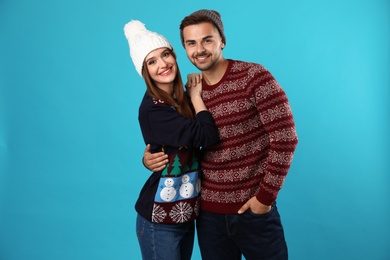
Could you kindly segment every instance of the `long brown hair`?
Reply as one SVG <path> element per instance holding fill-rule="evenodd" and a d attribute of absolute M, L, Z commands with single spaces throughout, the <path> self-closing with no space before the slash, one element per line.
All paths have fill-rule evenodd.
<path fill-rule="evenodd" d="M 151 77 L 148 70 L 144 68 L 146 68 L 146 62 L 144 61 L 142 69 L 142 75 L 145 81 L 147 87 L 147 91 L 150 96 L 156 99 L 164 101 L 164 103 L 175 108 L 179 113 L 185 117 L 190 119 L 194 119 L 194 114 L 191 108 L 188 95 L 184 91 L 183 84 L 178 64 L 177 67 L 177 73 L 173 85 L 173 96 L 158 88 L 154 81 Z M 168 49 L 175 59 L 176 63 L 176 55 L 172 49 Z M 177 98 L 173 98 L 174 95 Z"/>

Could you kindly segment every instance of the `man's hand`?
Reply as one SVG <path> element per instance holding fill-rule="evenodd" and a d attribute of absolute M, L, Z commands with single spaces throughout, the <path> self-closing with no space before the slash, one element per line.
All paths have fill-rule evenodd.
<path fill-rule="evenodd" d="M 168 155 L 167 155 L 163 152 L 153 153 L 153 155 L 150 151 L 150 144 L 148 144 L 145 149 L 144 152 L 143 163 L 146 168 L 154 172 L 160 171 L 163 170 L 168 162 Z"/>
<path fill-rule="evenodd" d="M 255 196 L 250 199 L 239 209 L 238 214 L 242 214 L 243 213 L 247 210 L 249 209 L 255 214 L 263 214 L 268 212 L 271 210 L 271 206 L 265 205 L 258 201 L 256 197 Z"/>

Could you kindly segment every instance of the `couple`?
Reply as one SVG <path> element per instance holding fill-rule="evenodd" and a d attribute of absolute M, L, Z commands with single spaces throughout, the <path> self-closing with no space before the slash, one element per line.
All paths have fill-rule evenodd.
<path fill-rule="evenodd" d="M 198 10 L 183 19 L 180 25 L 180 37 L 189 59 L 202 73 L 188 75 L 187 94 L 184 89 L 173 48 L 163 36 L 147 30 L 140 21 L 132 21 L 125 25 L 125 35 L 129 43 L 131 57 L 138 73 L 144 78 L 147 90 L 139 108 L 139 121 L 144 140 L 147 145 L 144 156 L 144 165 L 153 172 L 142 189 L 136 204 L 137 218 L 137 233 L 143 259 L 191 259 L 194 237 L 194 222 L 196 218 L 196 227 L 202 259 L 240 260 L 242 255 L 247 259 L 288 259 L 288 254 L 283 229 L 275 201 L 289 169 L 298 140 L 291 110 L 286 94 L 271 74 L 262 65 L 224 58 L 222 52 L 226 44 L 223 25 L 220 14 L 213 10 Z"/>

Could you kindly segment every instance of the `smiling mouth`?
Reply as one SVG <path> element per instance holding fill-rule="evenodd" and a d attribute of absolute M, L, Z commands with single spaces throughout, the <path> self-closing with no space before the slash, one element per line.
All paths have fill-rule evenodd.
<path fill-rule="evenodd" d="M 170 69 L 168 69 L 160 73 L 161 76 L 164 76 L 170 74 L 171 70 L 172 71 L 171 67 Z"/>
<path fill-rule="evenodd" d="M 208 57 L 209 56 L 198 56 L 194 58 L 196 59 L 196 60 L 200 62 L 204 62 Z"/>

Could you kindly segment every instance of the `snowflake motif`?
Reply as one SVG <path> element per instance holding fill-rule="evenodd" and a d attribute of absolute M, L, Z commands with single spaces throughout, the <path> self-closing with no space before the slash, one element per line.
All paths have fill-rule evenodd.
<path fill-rule="evenodd" d="M 234 203 L 236 201 L 236 197 L 237 197 L 235 193 L 226 193 L 226 202 L 228 203 L 232 202 L 230 203 Z"/>
<path fill-rule="evenodd" d="M 290 152 L 280 152 L 272 151 L 274 152 L 270 152 L 270 156 L 272 163 L 278 163 L 282 165 L 285 164 L 291 164 L 293 156 L 294 155 Z"/>
<path fill-rule="evenodd" d="M 216 182 L 232 182 L 241 181 L 249 178 L 247 177 L 252 175 L 247 173 L 251 170 L 248 168 L 250 167 L 246 166 L 245 167 L 241 167 L 233 170 L 216 170 L 211 172 L 207 171 L 204 171 L 205 176 L 209 179 Z"/>
<path fill-rule="evenodd" d="M 218 86 L 210 91 L 203 91 L 202 94 L 204 100 L 209 100 L 213 99 L 223 93 L 226 95 L 228 93 L 233 93 L 246 88 L 248 86 L 248 82 L 255 78 L 255 81 L 251 83 L 258 86 L 263 84 L 264 80 L 268 81 L 272 80 L 269 84 L 272 86 L 267 86 L 268 82 L 262 87 L 269 88 L 278 87 L 278 83 L 273 79 L 272 75 L 261 65 L 253 63 L 235 61 L 232 66 L 231 71 L 235 74 L 241 74 L 240 79 L 234 78 L 228 78 L 226 82 Z"/>
<path fill-rule="evenodd" d="M 160 205 L 154 204 L 152 214 L 152 222 L 160 223 L 163 222 L 163 221 L 167 215 L 167 214 L 164 210 Z"/>
<path fill-rule="evenodd" d="M 210 152 L 206 155 L 206 159 L 208 160 L 212 160 L 218 162 L 224 162 L 245 157 L 246 157 L 250 154 L 254 154 L 254 153 L 263 151 L 269 145 L 269 141 L 267 136 L 262 136 L 261 139 L 249 142 L 248 144 L 238 145 L 231 149 L 230 148 L 223 151 Z"/>
<path fill-rule="evenodd" d="M 258 187 L 256 187 L 252 189 L 241 190 L 229 192 L 215 192 L 207 189 L 203 190 L 202 194 L 202 198 L 206 201 L 221 203 L 235 203 L 242 202 L 247 200 L 251 197 L 258 192 Z"/>
<path fill-rule="evenodd" d="M 260 126 L 261 122 L 257 116 L 255 116 L 255 117 L 248 120 L 235 125 L 230 125 L 224 126 L 219 128 L 219 133 L 221 138 L 227 138 L 233 136 L 241 135 L 244 134 L 249 131 L 252 131 Z"/>
<path fill-rule="evenodd" d="M 173 207 L 169 214 L 169 215 L 174 222 L 179 223 L 183 223 L 189 220 L 192 214 L 193 210 L 190 204 L 186 202 L 180 202 Z"/>
<path fill-rule="evenodd" d="M 278 88 L 279 85 L 273 80 L 274 81 L 267 82 L 264 86 L 260 86 L 258 92 L 256 92 L 256 99 L 263 100 L 270 96 L 271 96 L 279 92 L 280 88 Z"/>
<path fill-rule="evenodd" d="M 237 100 L 230 102 L 225 102 L 222 104 L 216 106 L 211 109 L 210 110 L 214 117 L 222 117 L 227 115 L 231 115 L 236 113 L 240 113 L 240 111 L 246 111 L 254 107 L 253 102 L 249 99 L 239 99 L 241 100 Z"/>
<path fill-rule="evenodd" d="M 296 136 L 296 132 L 294 128 L 291 128 L 287 129 L 282 129 L 282 131 L 276 131 L 269 137 L 273 140 L 278 141 L 290 141 L 295 140 Z"/>
<path fill-rule="evenodd" d="M 264 115 L 262 115 L 262 118 L 263 122 L 271 122 L 276 119 L 284 117 L 286 117 L 292 114 L 291 110 L 288 104 L 286 103 L 285 103 L 280 106 L 276 106 L 272 109 L 268 109 L 267 113 L 264 113 Z"/>
<path fill-rule="evenodd" d="M 245 84 L 247 80 L 245 77 L 242 81 L 235 80 L 231 81 L 228 81 L 218 86 L 214 89 L 210 91 L 204 91 L 204 94 L 202 91 L 202 95 L 204 99 L 205 100 L 209 100 L 214 98 L 217 96 L 218 96 L 223 93 L 225 94 L 230 93 L 237 92 L 237 90 L 241 89 L 247 84 Z"/>
<path fill-rule="evenodd" d="M 270 174 L 266 174 L 264 178 L 265 182 L 275 187 L 280 188 L 282 187 L 285 181 L 285 176 L 278 176 Z"/>
<path fill-rule="evenodd" d="M 202 193 L 202 198 L 203 196 L 209 199 L 206 200 L 211 201 L 216 201 L 220 202 L 219 197 L 219 192 L 211 192 L 207 190 L 203 190 Z"/>

